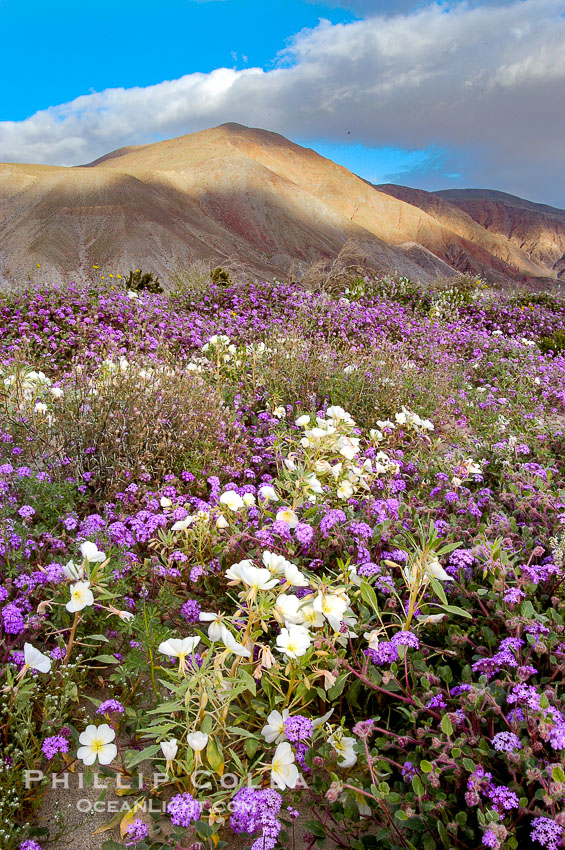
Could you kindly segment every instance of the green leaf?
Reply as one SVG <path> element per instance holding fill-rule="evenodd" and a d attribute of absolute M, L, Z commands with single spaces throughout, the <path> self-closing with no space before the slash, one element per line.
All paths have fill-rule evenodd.
<path fill-rule="evenodd" d="M 201 838 L 206 839 L 212 837 L 212 830 L 208 823 L 204 821 L 198 821 L 195 825 L 197 834 Z"/>
<path fill-rule="evenodd" d="M 252 759 L 255 755 L 257 751 L 259 743 L 257 739 L 253 738 L 247 738 L 245 742 L 245 751 L 248 758 Z"/>
<path fill-rule="evenodd" d="M 444 825 L 441 821 L 437 821 L 438 832 L 442 843 L 445 848 L 450 848 L 451 845 L 447 831 Z"/>
<path fill-rule="evenodd" d="M 160 744 L 155 744 L 134 753 L 130 760 L 127 760 L 127 764 L 128 770 L 135 766 L 146 759 L 149 759 L 156 755 L 160 750 Z"/>
<path fill-rule="evenodd" d="M 565 782 L 565 773 L 560 765 L 554 765 L 552 772 L 552 778 L 554 782 L 563 783 Z"/>
<path fill-rule="evenodd" d="M 207 761 L 212 768 L 218 775 L 222 776 L 225 764 L 222 750 L 220 745 L 217 741 L 216 738 L 210 737 L 207 744 L 206 753 Z"/>
<path fill-rule="evenodd" d="M 426 760 L 422 760 L 420 763 L 420 768 L 423 773 L 428 773 L 432 771 L 433 767 L 432 763 Z"/>
<path fill-rule="evenodd" d="M 122 662 L 113 656 L 106 654 L 96 655 L 92 660 L 108 664 L 119 664 Z"/>
<path fill-rule="evenodd" d="M 238 678 L 245 684 L 247 689 L 256 697 L 256 682 L 254 678 L 246 671 L 240 666 L 238 672 Z"/>
<path fill-rule="evenodd" d="M 121 843 L 111 840 L 103 842 L 101 850 L 125 850 L 125 846 Z"/>
<path fill-rule="evenodd" d="M 453 727 L 451 721 L 448 716 L 449 715 L 444 715 L 441 722 L 441 728 L 444 733 L 449 737 L 451 737 L 453 733 Z"/>
<path fill-rule="evenodd" d="M 448 605 L 446 595 L 442 585 L 440 581 L 434 577 L 430 575 L 430 582 L 436 594 L 444 605 Z"/>
<path fill-rule="evenodd" d="M 447 612 L 461 616 L 472 620 L 472 616 L 469 612 L 458 606 L 451 605 L 439 605 L 438 607 Z"/>
<path fill-rule="evenodd" d="M 362 581 L 360 587 L 361 596 L 366 603 L 373 609 L 376 614 L 379 610 L 378 602 L 375 591 L 371 585 L 367 581 Z"/>
<path fill-rule="evenodd" d="M 424 796 L 425 792 L 425 788 L 420 777 L 416 775 L 412 779 L 412 787 L 415 793 L 418 798 Z"/>
<path fill-rule="evenodd" d="M 304 823 L 304 827 L 305 831 L 309 832 L 317 837 L 322 838 L 326 838 L 326 832 L 325 828 L 322 824 L 315 820 L 310 820 Z"/>
<path fill-rule="evenodd" d="M 339 676 L 335 683 L 332 687 L 327 690 L 327 695 L 330 700 L 334 700 L 343 692 L 349 673 L 344 673 Z"/>

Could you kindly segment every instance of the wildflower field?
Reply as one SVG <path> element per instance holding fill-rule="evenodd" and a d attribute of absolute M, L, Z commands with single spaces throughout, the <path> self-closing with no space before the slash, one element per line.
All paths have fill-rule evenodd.
<path fill-rule="evenodd" d="M 9 850 L 56 849 L 59 835 L 37 816 L 51 774 L 118 776 L 120 808 L 99 838 L 102 849 L 273 848 L 509 848 L 561 848 L 565 834 L 564 578 L 565 561 L 565 300 L 554 295 L 510 295 L 469 284 L 428 290 L 405 280 L 365 280 L 342 293 L 315 292 L 281 282 L 196 286 L 169 293 L 115 291 L 103 281 L 93 288 L 36 285 L 0 296 L 0 573 L 1 679 L 0 846 Z"/>

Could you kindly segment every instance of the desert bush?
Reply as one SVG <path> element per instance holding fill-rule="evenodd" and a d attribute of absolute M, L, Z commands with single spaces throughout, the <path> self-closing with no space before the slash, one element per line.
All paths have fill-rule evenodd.
<path fill-rule="evenodd" d="M 128 291 L 137 293 L 145 291 L 154 294 L 163 292 L 163 288 L 159 281 L 158 277 L 149 272 L 144 272 L 140 269 L 130 270 L 128 277 L 124 279 L 125 286 Z"/>
<path fill-rule="evenodd" d="M 565 350 L 565 331 L 559 329 L 552 335 L 542 336 L 539 340 L 538 345 L 541 351 L 545 354 L 549 353 L 555 356 L 561 355 Z"/>
<path fill-rule="evenodd" d="M 241 468 L 244 452 L 233 415 L 225 406 L 214 387 L 201 375 L 184 371 L 180 366 L 148 365 L 134 358 L 130 361 L 123 357 L 116 360 L 107 360 L 91 375 L 77 365 L 64 381 L 64 389 L 41 384 L 44 391 L 40 393 L 35 389 L 28 399 L 23 397 L 22 388 L 29 384 L 29 370 L 21 368 L 4 401 L 5 421 L 15 439 L 22 439 L 25 448 L 23 460 L 38 470 L 45 469 L 52 475 L 67 478 L 71 476 L 87 485 L 90 492 L 107 495 L 139 475 L 159 476 L 189 468 L 196 473 L 209 473 L 220 464 L 233 471 Z M 54 388 L 61 394 L 52 397 Z"/>

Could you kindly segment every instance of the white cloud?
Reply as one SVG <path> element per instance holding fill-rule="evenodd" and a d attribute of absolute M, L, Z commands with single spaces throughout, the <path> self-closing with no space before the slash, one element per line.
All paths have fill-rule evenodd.
<path fill-rule="evenodd" d="M 112 89 L 83 96 L 71 102 L 39 112 L 22 122 L 0 122 L 0 160 L 65 164 L 84 163 L 118 147 L 191 132 L 228 121 L 275 130 L 296 139 L 319 139 L 415 149 L 437 145 L 451 149 L 450 170 L 462 172 L 468 184 L 490 185 L 535 197 L 565 200 L 565 111 L 562 107 L 565 78 L 565 19 L 562 0 L 518 0 L 497 5 L 431 5 L 408 14 L 374 16 L 351 23 L 333 25 L 326 21 L 296 35 L 274 69 L 216 70 L 207 74 L 193 74 L 145 88 Z"/>

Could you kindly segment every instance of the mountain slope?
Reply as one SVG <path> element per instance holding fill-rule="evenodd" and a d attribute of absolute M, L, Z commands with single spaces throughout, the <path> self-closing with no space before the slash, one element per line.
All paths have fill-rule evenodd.
<path fill-rule="evenodd" d="M 286 275 L 292 262 L 303 271 L 316 260 L 334 258 L 346 244 L 358 260 L 377 271 L 404 274 L 426 280 L 453 274 L 453 270 L 479 272 L 492 280 L 513 281 L 527 277 L 555 277 L 557 272 L 547 265 L 543 251 L 535 255 L 504 233 L 492 232 L 455 203 L 431 193 L 419 193 L 399 187 L 375 187 L 313 151 L 294 144 L 276 133 L 230 124 L 155 144 L 121 148 L 85 166 L 70 168 L 13 164 L 0 165 L 0 275 L 6 282 L 24 279 L 38 262 L 46 274 L 69 279 L 89 279 L 94 263 L 106 271 L 123 271 L 142 266 L 168 280 L 173 270 L 199 257 L 220 263 L 228 258 L 240 260 L 252 273 L 262 276 Z"/>
<path fill-rule="evenodd" d="M 546 205 L 534 203 L 500 191 L 477 189 L 439 191 L 436 194 L 460 209 L 471 217 L 482 227 L 492 233 L 501 235 L 526 252 L 536 261 L 553 270 L 558 278 L 565 280 L 565 211 Z"/>

